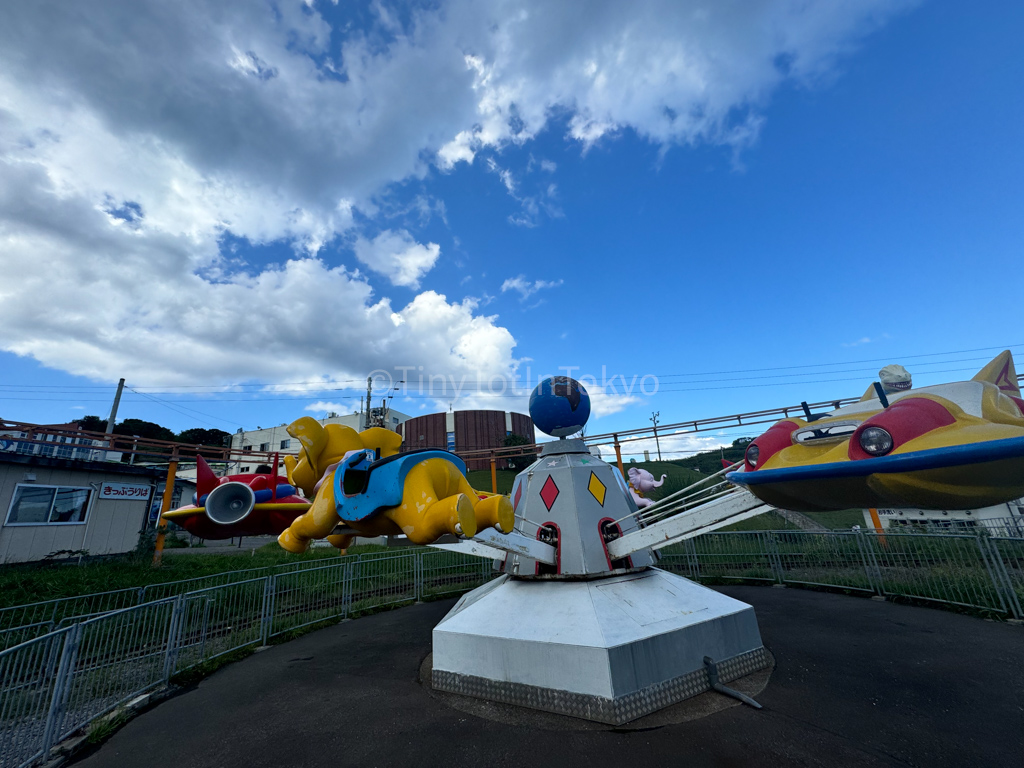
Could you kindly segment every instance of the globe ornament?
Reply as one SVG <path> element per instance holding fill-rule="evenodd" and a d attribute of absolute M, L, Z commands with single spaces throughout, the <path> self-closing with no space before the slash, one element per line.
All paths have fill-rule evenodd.
<path fill-rule="evenodd" d="M 535 426 L 545 433 L 557 437 L 565 437 L 580 432 L 584 427 L 590 415 L 591 408 L 589 395 L 583 386 L 576 380 L 562 375 L 542 380 L 532 392 L 529 402 L 529 412 Z"/>

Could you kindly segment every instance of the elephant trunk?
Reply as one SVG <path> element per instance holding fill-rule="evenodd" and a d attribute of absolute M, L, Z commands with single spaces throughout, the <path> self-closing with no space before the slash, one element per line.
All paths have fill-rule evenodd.
<path fill-rule="evenodd" d="M 657 488 L 662 486 L 667 476 L 666 474 L 662 474 L 661 478 L 660 480 L 656 482 L 652 482 L 652 487 L 653 487 Z"/>

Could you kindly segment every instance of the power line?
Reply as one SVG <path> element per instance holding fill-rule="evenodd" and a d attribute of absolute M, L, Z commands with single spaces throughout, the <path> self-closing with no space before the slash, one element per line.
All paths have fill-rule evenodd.
<path fill-rule="evenodd" d="M 683 392 L 708 391 L 726 389 L 742 389 L 834 383 L 859 382 L 864 379 L 847 377 L 819 380 L 761 383 L 727 386 L 699 387 L 660 387 L 649 395 L 641 390 L 640 394 L 651 396 L 668 392 Z M 322 399 L 322 395 L 306 397 L 276 397 L 271 393 L 262 393 L 268 397 L 228 398 L 193 398 L 186 400 L 161 400 L 129 388 L 133 392 L 161 403 L 234 402 L 260 403 L 293 401 L 308 402 Z M 489 392 L 485 390 L 460 391 L 456 397 L 464 397 L 477 395 L 493 398 L 526 398 L 533 390 L 523 389 L 511 392 Z M 399 398 L 410 399 L 445 400 L 456 396 L 454 389 L 436 394 L 399 394 Z M 634 394 L 637 386 L 628 391 L 619 391 L 616 387 L 609 390 L 593 389 L 591 394 L 611 396 L 628 396 Z M 33 398 L 0 396 L 0 400 L 56 402 L 66 402 L 67 398 Z M 973 367 L 922 372 L 919 376 L 970 371 L 975 371 Z M 76 402 L 106 402 L 106 400 L 89 400 L 76 398 Z M 695 384 L 711 383 L 713 382 L 691 382 Z M 203 414 L 215 418 L 219 418 L 208 414 Z"/>
<path fill-rule="evenodd" d="M 975 352 L 1010 349 L 1024 346 L 1024 343 L 980 348 L 914 355 L 890 355 L 883 358 L 866 359 L 862 360 L 792 366 L 787 366 L 772 368 L 746 369 L 709 372 L 698 374 L 665 374 L 658 377 L 686 376 L 691 375 L 716 375 L 738 373 L 747 373 L 780 370 L 790 370 L 841 365 L 884 362 L 899 359 L 905 360 L 956 354 L 963 354 Z"/>
<path fill-rule="evenodd" d="M 256 388 L 261 392 L 273 393 L 269 388 L 308 386 L 310 392 L 355 391 L 361 389 L 365 379 L 335 379 L 328 381 L 309 381 L 284 382 L 276 384 L 255 383 L 176 385 L 130 385 L 130 389 L 138 394 L 162 395 L 183 393 L 168 390 L 205 390 L 222 391 L 226 393 L 245 388 Z M 891 355 L 881 358 L 764 368 L 682 373 L 652 374 L 659 379 L 705 377 L 705 376 L 778 371 L 792 371 L 890 361 L 894 359 L 908 360 L 1024 347 L 1024 343 L 913 355 Z M 28 391 L 51 389 L 66 392 L 81 390 L 110 389 L 110 385 L 48 385 L 0 384 L 0 388 L 19 388 Z M 936 365 L 985 359 L 983 358 L 967 358 L 959 360 L 944 360 L 922 363 L 922 365 Z M 492 383 L 488 381 L 462 379 L 459 383 L 460 388 Z M 807 373 L 785 374 L 781 377 L 814 375 L 825 371 L 811 371 Z M 450 374 L 433 374 L 433 379 L 442 378 L 453 380 Z M 357 387 L 343 387 L 331 386 L 355 382 Z M 867 369 L 852 369 L 848 371 L 830 371 L 827 373 L 854 372 Z M 432 376 L 420 375 L 429 383 Z M 750 377 L 751 378 L 775 378 L 774 376 Z M 616 378 L 625 374 L 615 374 Z"/>
<path fill-rule="evenodd" d="M 751 381 L 820 375 L 826 372 L 820 371 L 810 371 L 801 373 L 717 379 L 709 379 L 691 382 L 669 382 L 677 384 L 698 384 L 737 381 Z M 328 393 L 350 391 L 356 392 L 356 388 L 324 388 L 290 389 L 279 388 L 275 390 L 265 390 L 251 394 L 275 394 L 288 392 Z M 966 362 L 988 361 L 988 356 L 926 362 L 919 365 L 939 365 Z M 144 392 L 139 388 L 130 388 L 138 394 L 159 395 L 181 395 L 186 393 L 173 391 L 154 391 Z M 874 368 L 853 368 L 836 371 L 831 371 L 827 373 L 856 373 L 861 374 L 874 373 Z M 29 386 L 3 390 L 7 392 L 33 392 Z M 625 377 L 625 374 L 614 374 L 607 381 L 614 381 Z M 459 383 L 459 388 L 463 389 L 469 384 L 478 385 L 479 381 Z M 918 375 L 941 372 L 915 369 Z M 60 391 L 73 395 L 76 391 L 75 387 Z M 353 394 L 342 396 L 349 399 L 357 396 Z M 17 387 L 17 385 L 0 385 L 0 387 Z M 224 394 L 248 394 L 226 392 Z M 659 380 L 669 376 L 658 376 Z M 957 371 L 968 369 L 948 369 Z M 695 376 L 708 374 L 692 374 Z M 642 378 L 638 375 L 634 378 Z"/>
<path fill-rule="evenodd" d="M 182 406 L 180 407 L 173 405 L 166 401 L 156 398 L 144 393 L 140 393 L 129 387 L 129 391 L 139 395 L 188 417 L 195 419 L 195 416 L 190 416 L 188 412 L 211 418 L 221 422 L 235 426 L 244 427 L 244 425 L 228 420 L 222 419 L 216 416 Z M 215 426 L 209 422 L 198 419 L 203 423 L 215 428 Z"/>

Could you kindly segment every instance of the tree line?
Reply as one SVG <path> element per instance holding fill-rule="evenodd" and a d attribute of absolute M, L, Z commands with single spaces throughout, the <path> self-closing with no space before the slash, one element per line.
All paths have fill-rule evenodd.
<path fill-rule="evenodd" d="M 219 448 L 223 448 L 226 439 L 230 438 L 230 433 L 216 428 L 210 429 L 196 427 L 187 429 L 177 433 L 159 424 L 141 419 L 129 418 L 116 423 L 113 429 L 114 434 L 123 436 L 209 446 Z M 75 421 L 83 430 L 95 432 L 106 432 L 106 420 L 98 416 L 89 415 Z"/>

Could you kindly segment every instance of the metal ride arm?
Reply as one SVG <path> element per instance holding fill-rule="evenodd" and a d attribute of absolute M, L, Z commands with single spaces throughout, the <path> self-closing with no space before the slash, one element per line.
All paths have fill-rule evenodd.
<path fill-rule="evenodd" d="M 636 518 L 643 527 L 608 543 L 608 554 L 614 558 L 622 558 L 646 548 L 657 549 L 769 511 L 768 507 L 750 493 L 731 484 L 721 476 L 737 467 L 738 463 L 691 485 L 638 512 Z"/>
<path fill-rule="evenodd" d="M 503 534 L 489 528 L 480 531 L 472 539 L 454 544 L 440 544 L 431 546 L 486 558 L 498 559 L 504 557 L 506 552 L 522 555 L 548 565 L 556 565 L 556 549 L 550 545 L 514 532 Z"/>
<path fill-rule="evenodd" d="M 739 521 L 768 512 L 772 509 L 747 491 L 737 490 L 727 495 L 713 500 L 690 510 L 662 520 L 644 528 L 629 533 L 608 543 L 608 554 L 615 559 L 623 558 L 637 551 L 647 548 L 658 549 Z"/>

